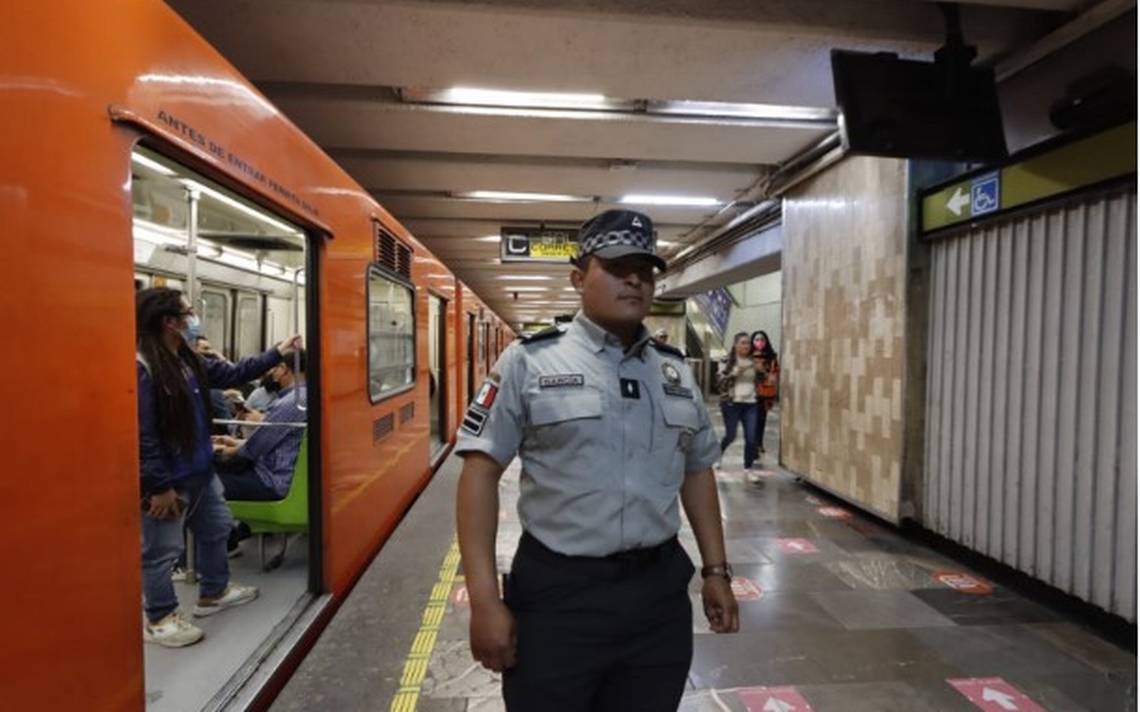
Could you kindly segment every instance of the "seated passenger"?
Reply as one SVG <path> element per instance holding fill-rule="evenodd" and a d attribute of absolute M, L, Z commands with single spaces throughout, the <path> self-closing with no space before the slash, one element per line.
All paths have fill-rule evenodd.
<path fill-rule="evenodd" d="M 266 412 L 277 396 L 281 387 L 267 373 L 260 379 L 258 387 L 249 395 L 245 402 L 249 409 L 260 412 Z"/>
<path fill-rule="evenodd" d="M 297 427 L 262 425 L 245 441 L 225 436 L 215 438 L 216 451 L 219 461 L 219 474 L 228 500 L 245 501 L 281 500 L 288 495 L 304 430 Z M 304 381 L 305 353 L 303 348 L 300 352 L 300 373 L 295 373 L 293 360 L 289 359 L 276 365 L 268 374 L 281 387 L 278 396 L 262 419 L 263 423 L 296 423 L 305 422 L 306 387 Z"/>

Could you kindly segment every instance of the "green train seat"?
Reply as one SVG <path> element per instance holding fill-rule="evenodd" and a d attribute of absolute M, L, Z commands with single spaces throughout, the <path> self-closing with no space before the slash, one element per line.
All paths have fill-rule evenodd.
<path fill-rule="evenodd" d="M 289 534 L 307 533 L 309 521 L 307 429 L 302 438 L 289 491 L 284 499 L 267 501 L 226 501 L 235 519 L 248 525 L 252 533 L 259 536 L 259 561 L 264 570 L 268 571 L 279 567 L 283 561 L 289 542 Z M 280 552 L 266 562 L 266 538 L 272 534 L 283 534 L 283 542 Z"/>

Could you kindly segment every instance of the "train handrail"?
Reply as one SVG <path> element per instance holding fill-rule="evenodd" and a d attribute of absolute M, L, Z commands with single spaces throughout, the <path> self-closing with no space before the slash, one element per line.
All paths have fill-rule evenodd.
<path fill-rule="evenodd" d="M 305 422 L 268 422 L 230 419 L 213 419 L 211 422 L 216 425 L 234 425 L 246 427 L 274 427 L 297 428 L 306 428 L 308 424 Z"/>
<path fill-rule="evenodd" d="M 293 304 L 294 316 L 294 327 L 296 332 L 300 334 L 300 275 L 305 271 L 305 267 L 300 267 L 295 271 L 293 276 L 294 292 Z M 293 355 L 294 360 L 293 377 L 296 379 L 300 377 L 300 349 L 295 349 Z M 300 401 L 299 394 L 299 388 L 294 392 L 295 402 L 295 407 L 302 412 L 307 411 L 307 405 L 303 405 Z"/>

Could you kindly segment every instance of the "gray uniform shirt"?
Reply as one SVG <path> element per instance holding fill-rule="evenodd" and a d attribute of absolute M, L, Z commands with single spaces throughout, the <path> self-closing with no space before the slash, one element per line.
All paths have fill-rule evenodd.
<path fill-rule="evenodd" d="M 484 452 L 506 467 L 517 453 L 522 462 L 518 511 L 522 526 L 549 548 L 567 555 L 602 556 L 621 551 L 655 545 L 676 534 L 680 525 L 678 494 L 685 475 L 707 470 L 721 456 L 703 399 L 684 360 L 656 346 L 646 334 L 627 351 L 617 339 L 580 313 L 569 326 L 559 327 L 564 333 L 530 341 L 516 341 L 504 352 L 468 410 L 459 433 L 456 452 Z"/>

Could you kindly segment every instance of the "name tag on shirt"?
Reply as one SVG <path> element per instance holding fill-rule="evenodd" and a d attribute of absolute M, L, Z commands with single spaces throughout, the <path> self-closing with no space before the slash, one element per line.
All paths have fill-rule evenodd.
<path fill-rule="evenodd" d="M 584 386 L 584 376 L 581 374 L 553 374 L 555 375 L 539 376 L 539 385 L 540 389 L 547 389 L 571 387 L 580 387 Z"/>
<path fill-rule="evenodd" d="M 693 397 L 693 393 L 690 388 L 669 384 L 663 384 L 664 391 L 667 395 L 677 397 L 682 397 L 691 399 Z"/>

